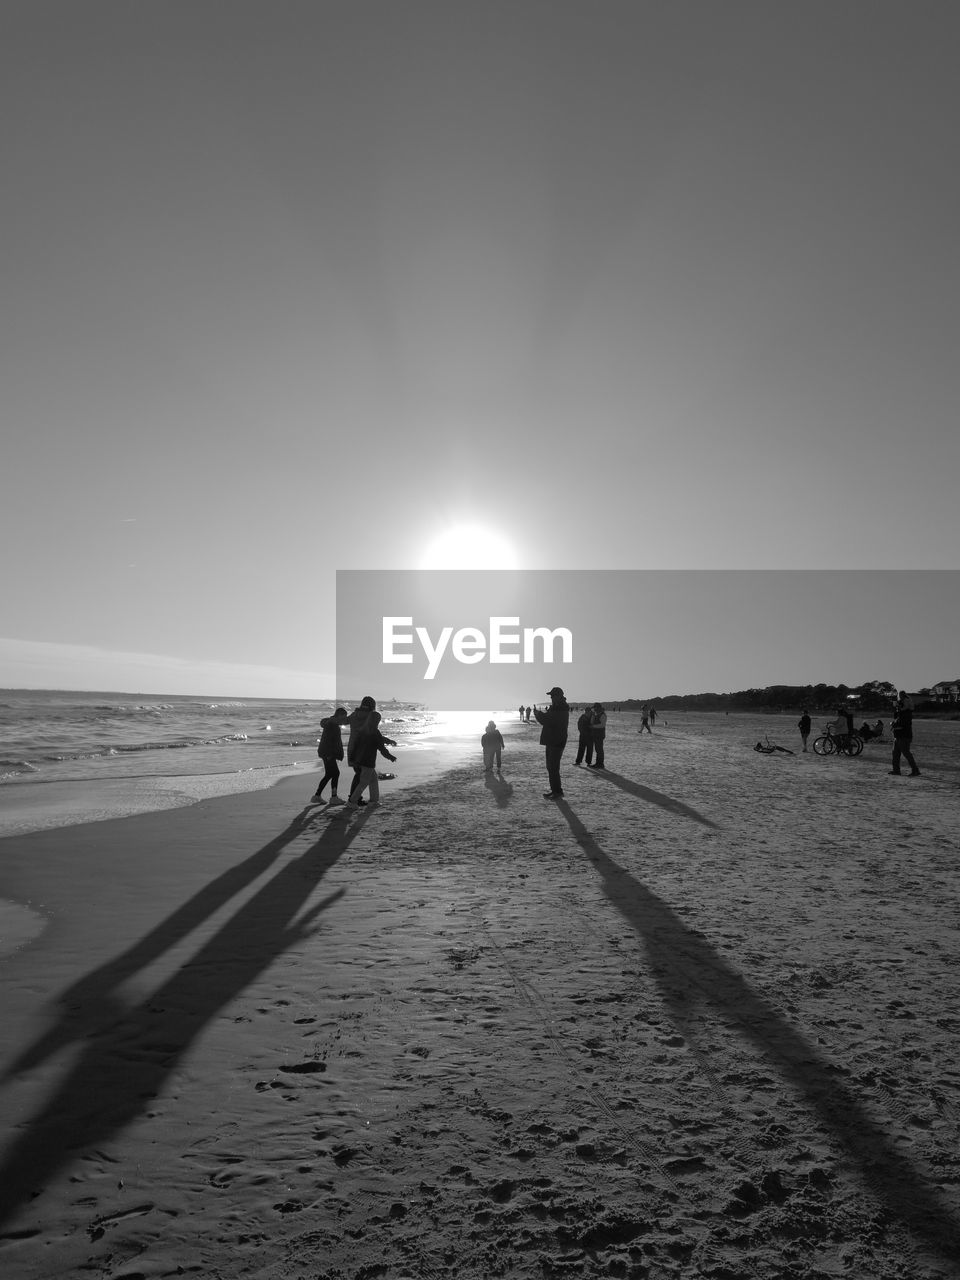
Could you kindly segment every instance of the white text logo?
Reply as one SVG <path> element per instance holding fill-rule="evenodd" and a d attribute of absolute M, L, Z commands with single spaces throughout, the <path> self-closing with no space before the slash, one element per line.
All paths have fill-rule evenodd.
<path fill-rule="evenodd" d="M 573 636 L 568 628 L 525 627 L 519 630 L 519 617 L 489 617 L 489 637 L 479 628 L 465 627 L 455 631 L 451 626 L 443 626 L 435 644 L 425 627 L 418 626 L 412 630 L 398 630 L 412 627 L 413 619 L 409 616 L 385 616 L 382 620 L 382 651 L 384 664 L 413 664 L 413 652 L 398 652 L 398 648 L 412 648 L 416 636 L 426 660 L 425 680 L 433 680 L 448 648 L 456 661 L 470 666 L 487 660 L 491 663 L 512 664 L 556 661 L 554 654 L 556 642 L 560 643 L 560 663 L 569 664 L 573 659 Z M 541 657 L 537 656 L 538 641 Z"/>

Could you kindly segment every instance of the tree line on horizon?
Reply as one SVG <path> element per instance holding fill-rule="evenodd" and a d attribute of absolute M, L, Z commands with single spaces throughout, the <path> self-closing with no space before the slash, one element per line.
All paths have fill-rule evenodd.
<path fill-rule="evenodd" d="M 891 712 L 898 693 L 898 688 L 889 681 L 870 681 L 857 686 L 842 684 L 791 685 L 779 684 L 724 693 L 704 692 L 695 694 L 658 696 L 644 699 L 634 698 L 622 700 L 619 705 L 624 709 L 638 709 L 642 706 L 652 706 L 659 710 L 736 711 L 790 712 L 805 706 L 812 711 L 832 711 L 854 699 L 859 712 Z M 931 697 L 927 702 L 922 698 L 930 690 L 921 690 L 915 701 L 915 709 L 945 709 Z"/>

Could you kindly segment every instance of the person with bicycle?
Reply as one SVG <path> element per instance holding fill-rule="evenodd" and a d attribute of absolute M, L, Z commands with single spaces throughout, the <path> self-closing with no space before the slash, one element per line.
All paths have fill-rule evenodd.
<path fill-rule="evenodd" d="M 836 725 L 834 734 L 837 739 L 837 749 L 843 751 L 848 750 L 854 732 L 853 721 L 853 713 L 848 707 L 838 706 Z"/>

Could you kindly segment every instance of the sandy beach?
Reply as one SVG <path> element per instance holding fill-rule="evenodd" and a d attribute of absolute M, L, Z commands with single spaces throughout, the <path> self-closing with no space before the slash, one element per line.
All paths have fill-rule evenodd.
<path fill-rule="evenodd" d="M 305 804 L 310 778 L 157 812 L 16 835 L 0 841 L 0 896 L 35 913 L 34 937 L 5 933 L 0 989 L 5 1032 L 0 1095 L 0 1271 L 15 1280 L 192 1276 L 368 1280 L 373 1277 L 583 1276 L 915 1280 L 960 1276 L 960 931 L 958 725 L 914 739 L 923 777 L 889 778 L 889 746 L 870 744 L 858 760 L 752 752 L 763 731 L 798 749 L 790 719 L 768 724 L 678 717 L 641 739 L 635 717 L 612 715 L 605 773 L 573 768 L 573 742 L 564 757 L 565 801 L 548 803 L 537 728 L 501 722 L 507 741 L 502 778 L 483 774 L 478 744 L 409 756 L 382 789 L 382 804 L 345 818 Z"/>

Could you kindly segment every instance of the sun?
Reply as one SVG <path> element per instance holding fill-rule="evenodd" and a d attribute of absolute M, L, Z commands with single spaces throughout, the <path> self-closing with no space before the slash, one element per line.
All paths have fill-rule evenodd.
<path fill-rule="evenodd" d="M 515 570 L 518 566 L 516 553 L 509 541 L 498 532 L 479 524 L 465 523 L 450 527 L 434 537 L 427 547 L 421 559 L 421 568 L 431 570 L 463 569 L 468 570 Z"/>

